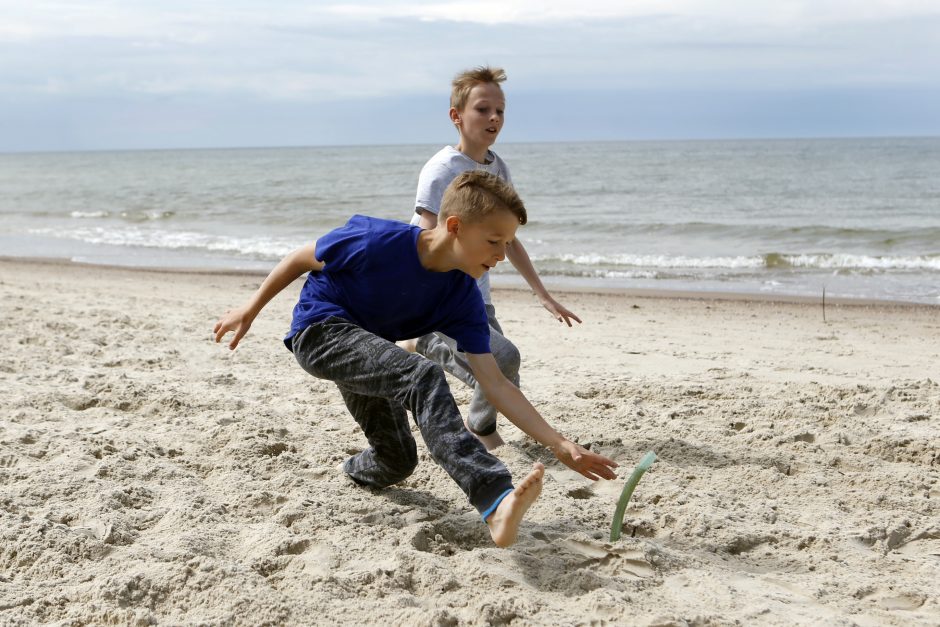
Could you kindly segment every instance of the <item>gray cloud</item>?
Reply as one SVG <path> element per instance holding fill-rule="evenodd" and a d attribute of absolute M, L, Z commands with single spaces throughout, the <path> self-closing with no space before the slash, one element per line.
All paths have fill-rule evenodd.
<path fill-rule="evenodd" d="M 427 141 L 441 133 L 437 122 L 419 117 L 445 107 L 449 80 L 456 70 L 486 62 L 508 68 L 509 115 L 524 119 L 565 119 L 566 133 L 594 136 L 599 120 L 623 98 L 645 101 L 670 112 L 669 97 L 695 92 L 719 116 L 724 105 L 740 125 L 671 123 L 652 115 L 642 132 L 670 136 L 676 127 L 691 135 L 772 131 L 775 118 L 782 133 L 826 133 L 825 119 L 831 119 L 831 133 L 882 134 L 899 127 L 892 117 L 920 120 L 910 132 L 936 132 L 930 112 L 892 94 L 933 94 L 940 85 L 940 17 L 927 2 L 820 2 L 809 8 L 794 3 L 654 2 L 506 2 L 489 5 L 444 2 L 315 4 L 289 1 L 275 7 L 246 0 L 197 4 L 101 2 L 11 5 L 0 33 L 0 150 L 137 147 L 173 140 L 178 145 L 269 145 L 300 137 L 307 143 L 351 143 Z M 782 115 L 741 115 L 744 103 L 771 109 L 795 93 L 806 124 Z M 512 122 L 506 132 L 521 141 L 551 138 L 543 125 Z M 849 101 L 879 112 L 881 123 L 872 115 L 848 116 L 855 124 L 850 130 L 833 110 Z M 584 109 L 586 92 L 600 99 L 589 120 L 565 110 L 575 102 Z M 385 117 L 373 129 L 356 115 Z M 607 131 L 628 138 L 641 132 Z M 302 134 L 295 125 L 318 130 Z M 748 126 L 747 118 L 765 120 Z"/>

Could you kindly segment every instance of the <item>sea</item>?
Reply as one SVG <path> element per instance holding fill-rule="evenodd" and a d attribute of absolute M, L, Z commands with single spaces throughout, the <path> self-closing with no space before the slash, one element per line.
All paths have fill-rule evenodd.
<path fill-rule="evenodd" d="M 531 219 L 518 233 L 546 285 L 558 289 L 649 289 L 817 297 L 850 298 L 940 304 L 940 138 L 881 138 L 869 139 L 726 140 L 501 144 L 493 148 L 505 159 Z M 339 226 L 356 213 L 406 221 L 412 216 L 416 181 L 421 167 L 442 145 L 267 148 L 0 154 L 0 256 L 57 258 L 86 263 L 156 268 L 266 271 L 288 252 Z M 493 271 L 493 285 L 518 286 L 525 284 L 506 261 Z"/>

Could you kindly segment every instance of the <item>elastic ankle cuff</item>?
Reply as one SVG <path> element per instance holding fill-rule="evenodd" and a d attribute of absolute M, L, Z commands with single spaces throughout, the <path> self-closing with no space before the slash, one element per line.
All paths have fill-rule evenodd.
<path fill-rule="evenodd" d="M 472 433 L 479 436 L 487 436 L 492 434 L 497 431 L 497 425 L 494 421 L 492 424 L 486 425 L 480 428 L 476 428 L 471 424 L 468 425 L 471 432 Z"/>
<path fill-rule="evenodd" d="M 482 514 L 496 507 L 505 494 L 513 490 L 513 484 L 511 476 L 507 471 L 506 474 L 498 477 L 494 477 L 492 481 L 485 485 L 476 487 L 468 494 L 470 502 L 477 511 Z"/>
<path fill-rule="evenodd" d="M 486 522 L 486 519 L 497 509 L 499 505 L 506 496 L 513 492 L 513 487 L 505 491 L 500 495 L 496 499 L 491 506 L 482 512 L 481 513 L 481 517 L 484 522 Z"/>

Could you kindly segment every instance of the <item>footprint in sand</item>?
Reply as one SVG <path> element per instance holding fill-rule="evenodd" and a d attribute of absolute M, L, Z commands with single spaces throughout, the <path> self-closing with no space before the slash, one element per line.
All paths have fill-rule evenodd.
<path fill-rule="evenodd" d="M 856 594 L 857 598 L 866 600 L 877 605 L 883 609 L 891 611 L 910 611 L 918 609 L 926 602 L 926 596 L 919 593 L 899 593 L 878 588 L 868 588 L 861 592 Z"/>
<path fill-rule="evenodd" d="M 328 576 L 335 566 L 335 559 L 332 548 L 327 544 L 308 544 L 302 552 L 296 554 L 287 565 L 284 570 L 288 573 L 303 573 L 305 577 L 322 578 Z"/>
<path fill-rule="evenodd" d="M 582 500 L 591 498 L 595 496 L 593 491 L 590 486 L 585 486 L 568 490 L 566 494 L 570 497 L 577 500 Z"/>
<path fill-rule="evenodd" d="M 588 558 L 589 562 L 594 562 L 601 566 L 606 566 L 610 574 L 625 575 L 638 579 L 648 578 L 654 576 L 654 570 L 652 566 L 646 559 L 642 551 L 638 550 L 616 547 L 606 544 L 594 543 L 589 541 L 568 539 L 561 542 L 562 546 L 574 553 Z"/>
<path fill-rule="evenodd" d="M 808 432 L 803 432 L 805 433 L 800 433 L 793 436 L 793 441 L 808 443 L 810 444 L 815 443 L 815 435 Z"/>
<path fill-rule="evenodd" d="M 595 541 L 584 538 L 567 538 L 548 535 L 542 532 L 536 532 L 533 536 L 545 543 L 534 551 L 538 553 L 547 552 L 568 562 L 565 573 L 582 568 L 613 577 L 633 579 L 645 579 L 654 576 L 655 569 L 642 550 Z"/>
<path fill-rule="evenodd" d="M 902 594 L 900 595 L 890 595 L 882 597 L 875 601 L 878 605 L 887 610 L 901 610 L 908 611 L 920 608 L 924 603 L 926 599 L 925 595 L 915 594 Z"/>
<path fill-rule="evenodd" d="M 485 526 L 477 524 L 478 519 L 469 524 L 465 520 L 452 519 L 431 523 L 423 523 L 414 533 L 411 540 L 412 546 L 419 551 L 447 556 L 455 555 L 459 552 L 471 550 L 478 548 L 493 548 L 493 542 Z"/>
<path fill-rule="evenodd" d="M 902 542 L 897 542 L 892 549 L 899 554 L 915 557 L 925 557 L 940 560 L 940 525 L 935 525 L 925 529 L 915 530 L 911 530 Z M 899 535 L 898 531 L 903 532 L 903 527 L 895 530 L 895 535 Z"/>

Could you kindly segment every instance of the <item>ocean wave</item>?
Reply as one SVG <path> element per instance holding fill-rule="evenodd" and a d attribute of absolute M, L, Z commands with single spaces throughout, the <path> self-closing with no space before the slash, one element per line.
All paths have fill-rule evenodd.
<path fill-rule="evenodd" d="M 120 217 L 127 220 L 138 222 L 146 221 L 163 220 L 173 218 L 176 214 L 176 212 L 167 210 L 152 210 L 148 211 L 123 211 L 120 213 Z"/>
<path fill-rule="evenodd" d="M 268 237 L 243 237 L 216 235 L 183 231 L 166 231 L 131 228 L 120 229 L 96 227 L 64 230 L 46 228 L 29 230 L 30 234 L 78 240 L 89 244 L 160 249 L 180 250 L 184 249 L 198 250 L 264 259 L 278 259 L 305 243 L 299 239 Z"/>
<path fill-rule="evenodd" d="M 898 256 L 875 256 L 852 254 L 809 254 L 787 255 L 772 253 L 765 256 L 767 268 L 789 267 L 798 268 L 810 268 L 832 270 L 857 270 L 866 271 L 889 270 L 940 271 L 940 255 Z"/>
<path fill-rule="evenodd" d="M 605 278 L 628 279 L 677 279 L 682 278 L 695 279 L 691 273 L 673 272 L 658 270 L 608 270 L 598 268 L 592 269 L 578 269 L 545 267 L 539 269 L 541 275 L 548 276 L 557 276 L 573 278 Z M 500 267 L 497 273 L 502 274 L 509 274 L 513 272 L 510 266 Z"/>
<path fill-rule="evenodd" d="M 565 254 L 558 256 L 535 256 L 534 262 L 560 262 L 579 266 L 624 267 L 668 269 L 690 269 L 747 270 L 796 268 L 805 269 L 858 271 L 885 271 L 892 270 L 935 271 L 940 272 L 940 255 L 880 256 L 840 253 L 799 254 L 769 253 L 761 255 L 700 257 L 663 255 L 604 254 Z"/>
<path fill-rule="evenodd" d="M 703 268 L 734 269 L 759 268 L 765 264 L 762 256 L 696 257 L 660 255 L 638 255 L 628 254 L 612 255 L 590 254 L 565 254 L 555 257 L 537 257 L 535 261 L 560 261 L 566 263 L 578 265 L 605 266 L 623 266 L 665 268 L 673 269 L 678 268 L 692 269 Z"/>
<path fill-rule="evenodd" d="M 664 237 L 705 237 L 711 239 L 728 239 L 732 241 L 798 241 L 810 246 L 824 242 L 862 243 L 873 246 L 926 245 L 940 240 L 940 226 L 918 226 L 914 228 L 865 227 L 859 226 L 799 225 L 687 221 L 683 222 L 620 222 L 600 220 L 563 220 L 550 222 L 531 219 L 527 224 L 530 230 L 536 230 L 548 233 L 601 233 L 608 236 L 619 235 L 627 237 L 649 236 Z"/>
<path fill-rule="evenodd" d="M 115 215 L 124 220 L 134 222 L 142 222 L 171 219 L 175 216 L 176 212 L 167 210 L 131 211 L 121 211 L 116 213 L 106 210 L 74 210 L 69 213 L 69 217 L 76 219 L 93 219 L 108 218 Z M 55 215 L 53 214 L 39 214 L 42 215 Z"/>

